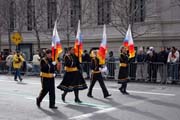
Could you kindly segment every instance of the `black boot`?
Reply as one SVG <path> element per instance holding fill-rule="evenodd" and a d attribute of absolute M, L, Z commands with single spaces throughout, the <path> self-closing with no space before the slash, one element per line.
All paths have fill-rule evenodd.
<path fill-rule="evenodd" d="M 125 83 L 122 83 L 121 87 L 119 89 L 122 94 L 125 94 Z"/>
<path fill-rule="evenodd" d="M 58 109 L 58 107 L 54 105 L 50 106 L 49 107 L 49 108 L 54 109 Z"/>
<path fill-rule="evenodd" d="M 65 97 L 67 93 L 67 92 L 64 91 L 64 92 L 61 96 L 62 101 L 65 102 Z"/>
<path fill-rule="evenodd" d="M 124 94 L 124 91 L 122 85 L 119 89 L 122 94 Z"/>
<path fill-rule="evenodd" d="M 94 97 L 90 94 L 87 94 L 88 97 L 92 98 Z"/>
<path fill-rule="evenodd" d="M 93 98 L 92 93 L 90 92 L 88 92 L 87 96 Z"/>
<path fill-rule="evenodd" d="M 78 103 L 82 103 L 82 101 L 80 101 L 79 96 L 79 91 L 78 90 L 74 90 L 75 98 L 75 102 Z"/>
<path fill-rule="evenodd" d="M 125 95 L 129 95 L 130 94 L 126 91 L 127 85 L 127 83 L 125 83 L 124 86 L 124 93 Z"/>
<path fill-rule="evenodd" d="M 38 98 L 36 98 L 36 104 L 39 109 L 40 107 L 40 102 Z"/>
<path fill-rule="evenodd" d="M 103 97 L 105 98 L 112 96 L 110 95 L 112 94 L 108 94 Z"/>

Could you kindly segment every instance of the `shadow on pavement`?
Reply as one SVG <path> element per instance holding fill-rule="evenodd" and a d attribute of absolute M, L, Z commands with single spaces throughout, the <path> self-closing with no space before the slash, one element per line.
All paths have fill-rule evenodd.
<path fill-rule="evenodd" d="M 180 105 L 172 103 L 164 102 L 159 100 L 155 100 L 149 99 L 148 98 L 136 95 L 137 96 L 133 95 L 129 95 L 129 97 L 134 98 L 132 99 L 144 100 L 153 104 L 164 106 L 171 107 L 175 108 L 180 109 Z"/>
<path fill-rule="evenodd" d="M 47 110 L 43 108 L 39 108 L 40 110 L 49 116 L 53 117 L 52 118 L 52 119 L 57 120 L 61 119 L 60 120 L 64 119 L 64 120 L 68 119 L 68 117 L 57 109 L 51 109 Z"/>

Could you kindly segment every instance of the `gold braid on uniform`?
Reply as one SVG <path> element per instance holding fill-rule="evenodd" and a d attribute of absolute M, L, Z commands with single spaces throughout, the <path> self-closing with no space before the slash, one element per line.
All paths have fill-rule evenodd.
<path fill-rule="evenodd" d="M 77 67 L 69 67 L 65 66 L 65 70 L 68 72 L 78 71 Z M 69 55 L 67 55 L 68 59 L 71 61 L 72 61 L 73 64 L 73 58 Z"/>

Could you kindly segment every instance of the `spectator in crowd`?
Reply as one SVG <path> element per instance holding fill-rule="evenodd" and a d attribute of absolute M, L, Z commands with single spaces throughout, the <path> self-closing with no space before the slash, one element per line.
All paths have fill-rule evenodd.
<path fill-rule="evenodd" d="M 23 74 L 24 76 L 27 70 L 27 67 L 26 54 L 22 52 L 21 51 L 21 56 L 22 56 L 24 60 L 22 64 L 22 68 Z"/>
<path fill-rule="evenodd" d="M 137 54 L 136 58 L 137 66 L 136 76 L 138 77 L 138 80 L 144 80 L 145 78 L 145 69 L 144 69 L 146 66 L 146 64 L 144 64 L 146 57 L 142 47 L 140 47 Z"/>
<path fill-rule="evenodd" d="M 46 56 L 46 49 L 42 49 L 39 53 L 39 55 L 41 59 Z"/>
<path fill-rule="evenodd" d="M 129 58 L 129 77 L 131 81 L 135 81 L 136 79 L 136 74 L 137 64 L 135 63 L 136 59 L 136 55 L 135 53 L 135 57 L 131 58 Z"/>
<path fill-rule="evenodd" d="M 3 56 L 1 50 L 0 52 L 0 70 L 4 70 L 2 69 L 3 67 L 3 63 L 2 65 L 3 60 Z"/>
<path fill-rule="evenodd" d="M 15 71 L 14 78 L 15 81 L 17 81 L 17 77 L 19 77 L 19 80 L 22 81 L 21 74 L 20 73 L 20 69 L 22 66 L 24 59 L 20 53 L 21 52 L 17 50 L 15 55 L 13 57 L 13 67 Z"/>
<path fill-rule="evenodd" d="M 178 67 L 178 77 L 180 80 L 180 56 L 179 54 L 179 58 Z M 180 48 L 178 51 L 180 55 Z"/>
<path fill-rule="evenodd" d="M 61 74 L 62 64 L 62 60 L 60 54 L 58 58 L 57 57 L 57 62 L 56 69 L 57 75 L 58 73 L 61 78 Z"/>
<path fill-rule="evenodd" d="M 3 57 L 2 52 L 0 52 L 0 63 L 2 61 Z"/>
<path fill-rule="evenodd" d="M 90 77 L 90 65 L 89 65 L 91 61 L 90 55 L 88 54 L 87 50 L 84 50 L 84 52 L 82 56 L 83 67 L 83 71 L 86 73 L 87 77 L 84 79 L 89 79 Z"/>
<path fill-rule="evenodd" d="M 148 63 L 148 68 L 147 66 L 148 72 L 148 80 L 146 81 L 156 82 L 157 76 L 157 66 L 155 62 L 157 62 L 157 53 L 155 51 L 154 47 L 150 47 L 145 61 Z"/>
<path fill-rule="evenodd" d="M 166 65 L 168 56 L 168 52 L 167 52 L 165 47 L 161 47 L 161 49 L 157 56 L 157 62 L 159 62 L 158 67 L 158 68 L 160 75 L 161 79 L 161 83 L 165 83 L 166 82 L 167 74 L 167 66 Z"/>
<path fill-rule="evenodd" d="M 40 70 L 40 58 L 38 50 L 33 56 L 33 61 L 32 59 L 33 67 L 33 71 L 35 74 L 39 74 Z"/>
<path fill-rule="evenodd" d="M 108 79 L 114 79 L 115 77 L 115 71 L 116 67 L 115 58 L 113 54 L 113 51 L 110 51 L 109 54 L 109 58 L 108 56 L 107 61 L 108 75 Z"/>
<path fill-rule="evenodd" d="M 166 50 L 168 54 L 171 52 L 171 48 L 169 47 L 168 46 Z"/>
<path fill-rule="evenodd" d="M 6 58 L 6 65 L 8 68 L 9 75 L 12 71 L 12 67 L 13 57 L 15 53 L 13 52 L 11 52 Z"/>
<path fill-rule="evenodd" d="M 61 72 L 64 73 L 65 72 L 64 68 L 65 68 L 64 64 L 65 60 L 64 62 L 65 59 L 64 58 L 68 52 L 68 48 L 64 48 L 61 61 L 62 63 L 62 67 Z"/>
<path fill-rule="evenodd" d="M 172 83 L 175 83 L 178 79 L 178 65 L 177 65 L 179 61 L 179 53 L 175 47 L 173 47 L 172 46 L 171 51 L 168 56 L 168 60 L 167 61 L 170 66 L 169 72 L 172 74 L 170 74 L 171 76 Z"/>

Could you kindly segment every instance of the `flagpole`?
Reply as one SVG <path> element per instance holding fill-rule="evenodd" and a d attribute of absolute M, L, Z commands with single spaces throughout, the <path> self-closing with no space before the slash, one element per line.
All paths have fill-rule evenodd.
<path fill-rule="evenodd" d="M 79 52 L 80 44 L 78 46 L 78 59 L 80 63 L 79 55 Z"/>
<path fill-rule="evenodd" d="M 57 29 L 57 21 L 56 19 L 54 26 L 52 38 L 52 54 L 53 62 L 56 62 L 57 61 L 57 57 L 59 57 L 59 55 L 62 51 L 62 47 L 60 41 L 60 40 Z"/>
<path fill-rule="evenodd" d="M 54 61 L 57 61 L 55 60 L 56 58 L 56 44 L 54 47 Z M 55 24 L 56 30 L 57 28 L 57 20 L 56 18 Z M 56 33 L 55 31 L 55 35 L 56 37 Z"/>
<path fill-rule="evenodd" d="M 57 61 L 55 60 L 56 58 L 56 49 L 54 49 L 54 61 Z"/>
<path fill-rule="evenodd" d="M 80 49 L 80 43 L 79 41 L 78 48 L 78 59 L 80 63 L 79 49 Z M 80 24 L 78 20 L 78 29 L 81 29 L 79 28 L 80 26 Z M 76 31 L 78 32 L 79 30 Z M 79 39 L 81 39 L 80 37 Z M 77 33 L 76 32 L 76 34 L 77 34 Z"/>

